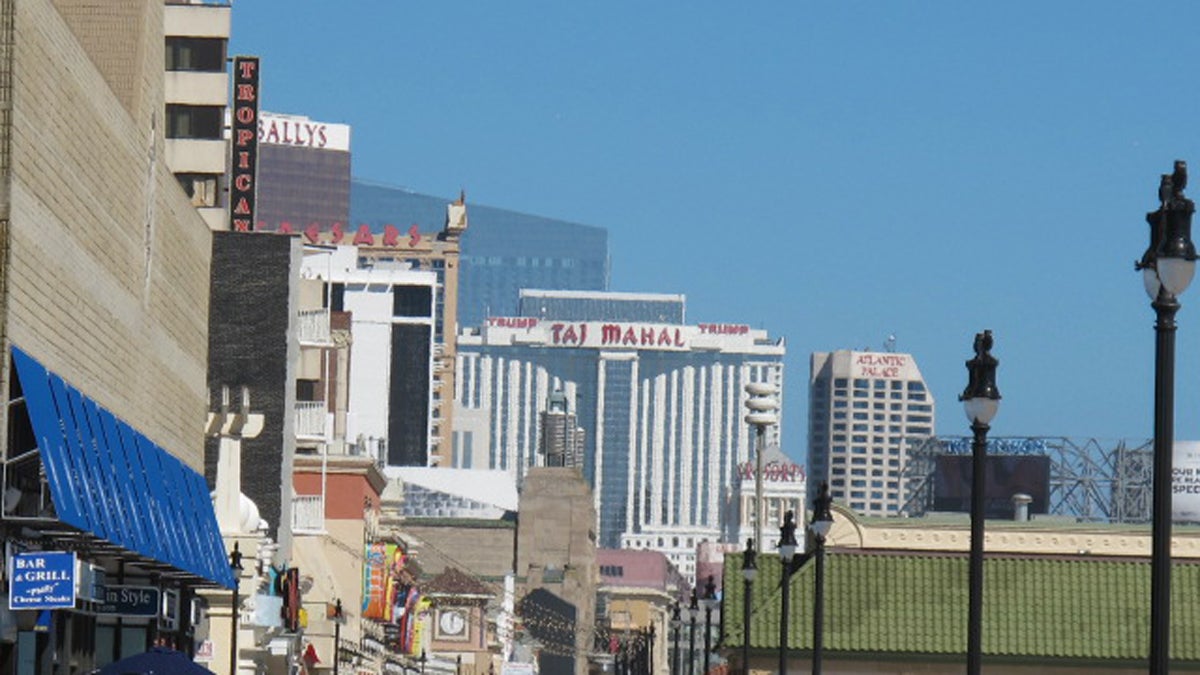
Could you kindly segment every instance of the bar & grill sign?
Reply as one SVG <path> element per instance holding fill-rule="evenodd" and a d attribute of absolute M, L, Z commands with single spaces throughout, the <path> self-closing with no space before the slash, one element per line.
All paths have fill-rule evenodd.
<path fill-rule="evenodd" d="M 76 600 L 76 558 L 73 552 L 28 552 L 12 554 L 10 574 L 9 610 L 74 608 Z"/>

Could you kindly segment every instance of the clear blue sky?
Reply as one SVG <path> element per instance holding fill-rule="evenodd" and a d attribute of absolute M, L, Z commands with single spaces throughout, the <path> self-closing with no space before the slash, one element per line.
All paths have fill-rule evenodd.
<path fill-rule="evenodd" d="M 443 196 L 466 190 L 469 201 L 609 228 L 614 290 L 686 293 L 691 321 L 742 322 L 788 339 L 784 445 L 799 460 L 805 452 L 809 352 L 881 346 L 890 333 L 915 357 L 938 400 L 938 433 L 968 433 L 959 402 L 974 332 L 994 330 L 1003 403 L 992 433 L 1147 438 L 1152 433 L 1153 315 L 1132 264 L 1148 242 L 1144 214 L 1155 206 L 1158 181 L 1176 158 L 1192 160 L 1192 196 L 1200 199 L 1200 2 L 935 2 L 581 3 L 545 2 L 418 3 L 235 1 L 232 52 L 261 55 L 265 109 L 352 124 L 354 175 Z M 1180 438 L 1200 438 L 1200 282 L 1181 298 L 1176 429 Z"/>

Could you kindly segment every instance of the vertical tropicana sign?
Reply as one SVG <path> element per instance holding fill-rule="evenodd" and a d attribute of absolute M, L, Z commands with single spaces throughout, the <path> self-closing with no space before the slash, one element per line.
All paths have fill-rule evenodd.
<path fill-rule="evenodd" d="M 230 230 L 250 232 L 254 227 L 258 133 L 259 95 L 259 58 L 249 56 L 238 56 L 234 58 L 232 126 L 230 190 Z"/>

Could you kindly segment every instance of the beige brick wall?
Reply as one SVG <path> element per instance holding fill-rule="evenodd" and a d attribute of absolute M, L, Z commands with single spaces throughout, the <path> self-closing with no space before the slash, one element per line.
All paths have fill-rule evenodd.
<path fill-rule="evenodd" d="M 206 368 L 210 231 L 188 201 L 163 161 L 162 4 L 154 1 L 0 0 L 16 8 L 13 71 L 13 124 L 7 129 L 11 150 L 8 263 L 5 336 L 107 408 L 196 469 L 202 469 Z M 100 7 L 121 21 L 96 18 Z M 86 35 L 81 45 L 71 27 Z M 110 44 L 126 40 L 137 44 L 118 46 Z M 97 67 L 87 49 L 96 53 Z"/>

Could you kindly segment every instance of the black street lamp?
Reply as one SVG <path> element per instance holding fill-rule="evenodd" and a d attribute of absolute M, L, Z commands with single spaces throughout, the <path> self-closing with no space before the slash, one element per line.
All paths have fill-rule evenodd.
<path fill-rule="evenodd" d="M 244 569 L 241 562 L 243 557 L 240 551 L 239 543 L 235 541 L 233 549 L 230 553 L 230 567 L 233 573 L 234 581 L 231 598 L 231 637 L 230 674 L 235 675 L 238 671 L 237 667 L 238 655 L 238 646 L 239 596 L 240 572 Z"/>
<path fill-rule="evenodd" d="M 743 618 L 743 640 L 742 655 L 743 675 L 749 675 L 749 654 L 751 623 L 751 594 L 753 583 L 757 575 L 756 558 L 756 552 L 754 546 L 754 539 L 748 539 L 745 551 L 743 553 L 742 573 L 744 580 Z"/>
<path fill-rule="evenodd" d="M 819 675 L 822 671 L 823 645 L 824 585 L 825 540 L 834 522 L 830 508 L 832 502 L 827 481 L 822 481 L 817 496 L 814 500 L 814 509 L 809 527 L 815 546 L 815 564 L 813 634 L 812 675 Z"/>
<path fill-rule="evenodd" d="M 671 620 L 670 620 L 673 633 L 672 645 L 671 666 L 670 671 L 671 675 L 681 675 L 680 659 L 681 639 L 682 622 L 680 614 L 680 605 L 677 600 L 672 607 Z"/>
<path fill-rule="evenodd" d="M 1143 272 L 1144 285 L 1156 315 L 1155 381 L 1154 388 L 1154 454 L 1153 467 L 1150 646 L 1149 664 L 1151 673 L 1167 673 L 1169 668 L 1170 567 L 1171 563 L 1171 509 L 1174 425 L 1175 316 L 1180 307 L 1177 297 L 1186 290 L 1195 272 L 1196 251 L 1191 238 L 1191 221 L 1195 208 L 1194 203 L 1183 195 L 1187 182 L 1186 162 L 1176 160 L 1173 174 L 1162 176 L 1159 191 L 1160 208 L 1146 215 L 1151 229 L 1151 243 L 1135 267 Z"/>
<path fill-rule="evenodd" d="M 649 641 L 646 662 L 646 671 L 649 675 L 653 675 L 654 651 L 656 636 L 656 628 L 654 623 L 651 623 L 648 630 Z"/>
<path fill-rule="evenodd" d="M 790 577 L 792 573 L 792 561 L 797 549 L 797 544 L 795 536 L 794 512 L 790 510 L 785 513 L 784 521 L 780 528 L 780 541 L 779 545 L 781 564 L 781 605 L 780 628 L 779 661 L 779 675 L 787 675 L 788 647 L 788 632 L 790 589 Z"/>
<path fill-rule="evenodd" d="M 340 669 L 340 631 L 344 616 L 342 603 L 339 597 L 335 602 L 334 611 L 334 629 L 335 633 L 334 638 L 334 647 L 333 651 L 334 665 L 333 671 L 335 675 L 339 675 Z"/>
<path fill-rule="evenodd" d="M 993 345 L 992 331 L 986 330 L 975 335 L 974 344 L 975 357 L 966 362 L 969 374 L 968 385 L 960 397 L 973 432 L 971 506 L 970 512 L 971 530 L 969 568 L 969 600 L 967 666 L 967 675 L 979 675 L 982 665 L 982 635 L 983 565 L 986 449 L 986 440 L 989 424 L 996 414 L 1001 396 L 996 386 L 995 377 L 998 361 L 989 353 Z"/>
<path fill-rule="evenodd" d="M 710 575 L 705 586 L 704 608 L 705 618 L 704 652 L 703 661 L 704 666 L 703 673 L 706 675 L 710 672 L 711 642 L 712 612 L 719 602 L 717 597 L 715 580 L 714 575 Z"/>
<path fill-rule="evenodd" d="M 689 653 L 688 670 L 688 675 L 694 675 L 695 667 L 695 641 L 697 624 L 699 612 L 698 599 L 696 591 L 693 587 L 689 606 L 690 624 Z"/>

